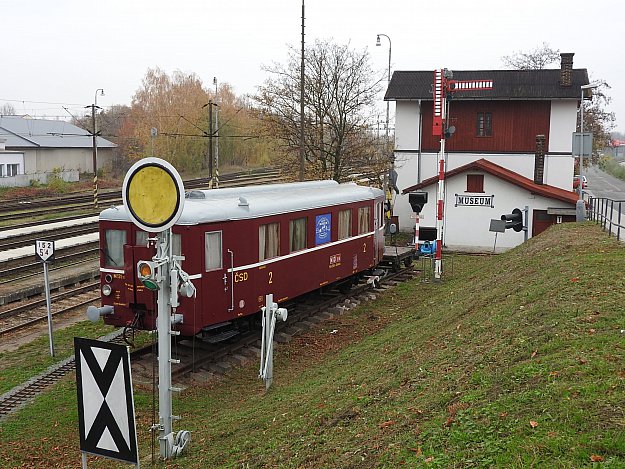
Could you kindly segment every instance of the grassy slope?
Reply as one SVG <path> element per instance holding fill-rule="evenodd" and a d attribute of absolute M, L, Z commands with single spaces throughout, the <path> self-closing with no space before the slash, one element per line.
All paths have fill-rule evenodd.
<path fill-rule="evenodd" d="M 625 319 L 621 310 L 625 294 L 623 275 L 624 248 L 592 224 L 561 224 L 510 252 L 492 258 L 456 257 L 453 274 L 441 284 L 409 283 L 400 286 L 369 303 L 276 350 L 274 387 L 267 393 L 255 377 L 256 364 L 237 370 L 227 381 L 210 388 L 191 386 L 175 404 L 175 412 L 184 415 L 179 427 L 193 431 L 193 438 L 186 455 L 175 463 L 181 467 L 249 467 L 272 466 L 299 467 L 395 467 L 399 465 L 436 467 L 511 466 L 579 467 L 593 464 L 593 459 L 618 467 L 625 465 L 625 416 L 622 408 L 625 395 Z M 68 380 L 0 427 L 0 462 L 27 465 L 78 464 L 74 385 Z M 150 420 L 150 394 L 140 391 L 136 394 L 142 457 L 148 457 L 150 447 L 146 429 Z M 41 437 L 41 414 L 51 407 L 56 409 Z M 92 461 L 91 467 L 112 466 L 106 461 Z M 33 460 L 32 452 L 43 453 L 43 459 Z"/>

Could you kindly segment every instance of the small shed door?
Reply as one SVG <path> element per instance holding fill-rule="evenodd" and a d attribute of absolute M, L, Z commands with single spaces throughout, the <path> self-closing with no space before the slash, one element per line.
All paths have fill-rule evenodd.
<path fill-rule="evenodd" d="M 532 221 L 532 236 L 536 236 L 544 231 L 552 225 L 562 222 L 570 222 L 575 221 L 575 216 L 565 215 L 557 216 L 559 215 L 552 215 L 548 214 L 547 210 L 533 210 Z"/>

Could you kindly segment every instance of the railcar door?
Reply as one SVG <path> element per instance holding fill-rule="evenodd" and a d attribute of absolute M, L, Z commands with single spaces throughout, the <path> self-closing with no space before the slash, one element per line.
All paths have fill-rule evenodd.
<path fill-rule="evenodd" d="M 136 313 L 140 311 L 145 311 L 146 315 L 143 319 L 144 323 L 142 327 L 155 328 L 155 322 L 157 313 L 156 308 L 155 295 L 154 291 L 147 289 L 138 279 L 136 268 L 137 263 L 142 260 L 151 260 L 154 256 L 156 252 L 155 247 L 151 245 L 148 248 L 148 233 L 140 230 L 133 230 L 132 234 L 134 239 L 129 242 L 125 247 L 125 269 L 126 287 L 134 292 L 129 292 L 129 300 L 135 305 L 134 309 Z"/>
<path fill-rule="evenodd" d="M 204 231 L 204 261 L 202 277 L 202 318 L 203 326 L 209 327 L 213 325 L 222 323 L 230 319 L 233 308 L 233 292 L 234 284 L 233 274 L 229 272 L 234 254 L 229 249 L 224 253 L 223 242 L 223 232 L 218 228 Z"/>
<path fill-rule="evenodd" d="M 380 237 L 381 235 L 383 240 L 383 204 L 380 202 L 375 202 L 374 209 L 374 238 L 373 242 L 374 250 L 374 264 L 377 265 L 381 261 L 380 250 Z"/>

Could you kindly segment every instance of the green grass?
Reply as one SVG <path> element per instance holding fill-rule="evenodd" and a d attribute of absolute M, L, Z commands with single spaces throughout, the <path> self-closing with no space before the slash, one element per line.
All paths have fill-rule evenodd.
<path fill-rule="evenodd" d="M 268 393 L 256 378 L 257 364 L 234 370 L 226 381 L 208 386 L 192 385 L 175 401 L 174 412 L 184 417 L 176 427 L 192 431 L 192 440 L 185 455 L 167 467 L 482 467 L 592 467 L 599 456 L 604 466 L 625 467 L 625 326 L 622 308 L 625 303 L 625 281 L 622 274 L 625 249 L 591 223 L 558 225 L 507 253 L 491 257 L 456 256 L 453 274 L 437 285 L 416 280 L 396 288 L 275 350 L 275 384 Z M 0 461 L 7 466 L 79 465 L 74 383 L 69 379 L 0 426 Z M 151 391 L 141 388 L 136 391 L 142 465 L 150 462 Z M 107 461 L 93 459 L 89 467 L 117 467 Z M 42 424 L 41 413 L 52 407 L 56 411 Z"/>
<path fill-rule="evenodd" d="M 110 327 L 105 326 L 101 323 L 95 324 L 87 321 L 66 329 L 53 331 L 55 357 L 50 356 L 48 333 L 23 346 L 16 352 L 6 352 L 0 353 L 0 395 L 32 377 L 37 375 L 52 365 L 74 354 L 73 336 L 96 338 L 107 334 L 112 331 Z"/>
<path fill-rule="evenodd" d="M 617 161 L 611 157 L 603 157 L 599 163 L 600 168 L 604 171 L 621 180 L 625 180 L 625 168 Z"/>

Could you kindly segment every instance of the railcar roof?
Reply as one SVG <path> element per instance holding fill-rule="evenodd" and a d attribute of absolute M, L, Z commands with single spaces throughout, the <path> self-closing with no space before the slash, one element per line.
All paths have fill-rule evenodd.
<path fill-rule="evenodd" d="M 334 181 L 311 181 L 305 182 L 196 191 L 187 193 L 183 212 L 176 225 L 193 225 L 212 222 L 247 219 L 306 210 L 370 200 L 384 195 L 382 190 L 350 183 L 339 184 Z M 130 221 L 125 206 L 118 206 L 104 210 L 100 215 L 100 220 L 117 221 Z"/>

